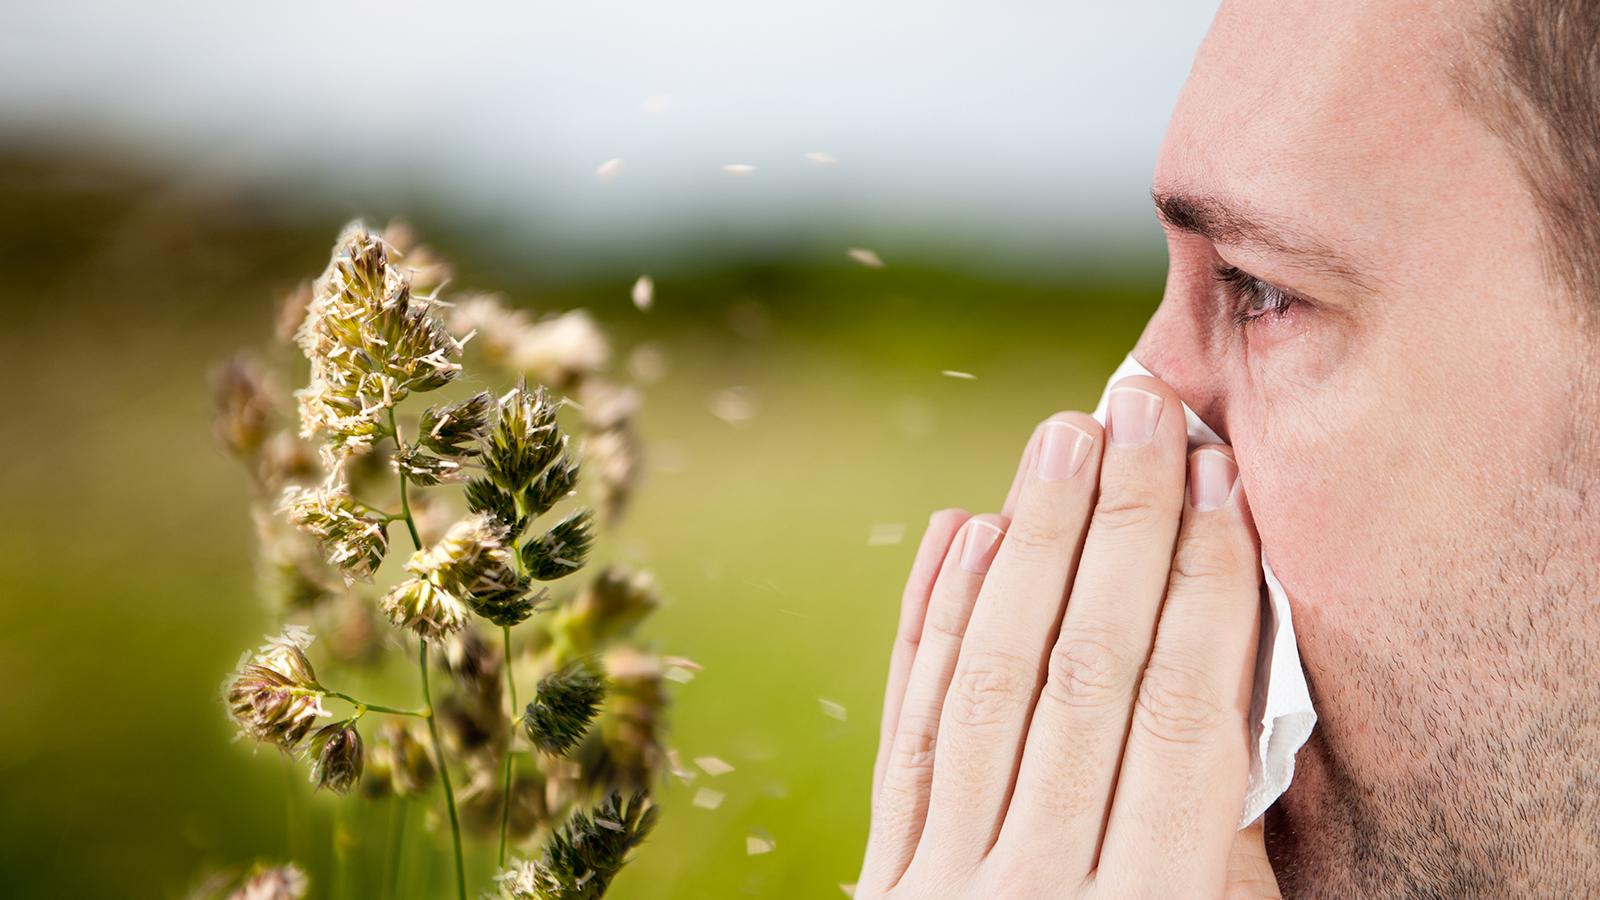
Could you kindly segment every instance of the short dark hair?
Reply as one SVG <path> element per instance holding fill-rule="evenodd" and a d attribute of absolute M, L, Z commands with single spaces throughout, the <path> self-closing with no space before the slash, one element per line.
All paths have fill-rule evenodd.
<path fill-rule="evenodd" d="M 1477 32 L 1479 59 L 1464 67 L 1463 89 L 1491 127 L 1512 148 L 1545 221 L 1545 239 L 1553 269 L 1591 309 L 1600 308 L 1600 0 L 1490 0 L 1487 17 Z"/>

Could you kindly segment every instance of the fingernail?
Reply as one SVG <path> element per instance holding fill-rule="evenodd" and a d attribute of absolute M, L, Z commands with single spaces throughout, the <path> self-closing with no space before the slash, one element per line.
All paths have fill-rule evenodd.
<path fill-rule="evenodd" d="M 1112 443 L 1121 446 L 1141 446 L 1149 443 L 1153 437 L 1163 404 L 1163 398 L 1159 395 L 1143 389 L 1132 387 L 1113 388 L 1108 404 L 1110 439 Z"/>
<path fill-rule="evenodd" d="M 960 564 L 963 569 L 976 574 L 983 574 L 988 571 L 996 554 L 1002 534 L 998 527 L 986 521 L 973 520 L 968 528 L 960 560 Z"/>
<path fill-rule="evenodd" d="M 1237 477 L 1237 468 L 1235 462 L 1228 454 L 1215 450 L 1201 450 L 1191 455 L 1189 480 L 1192 504 L 1197 511 L 1206 511 L 1219 508 L 1228 503 Z"/>
<path fill-rule="evenodd" d="M 1071 478 L 1080 470 L 1093 443 L 1092 437 L 1082 429 L 1065 421 L 1052 420 L 1045 423 L 1040 446 L 1040 452 L 1036 471 L 1042 481 L 1063 481 Z"/>

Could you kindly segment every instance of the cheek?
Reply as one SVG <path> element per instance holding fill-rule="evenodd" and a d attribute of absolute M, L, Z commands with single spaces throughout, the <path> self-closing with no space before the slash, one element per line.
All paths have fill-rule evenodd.
<path fill-rule="evenodd" d="M 1348 609 L 1373 590 L 1372 578 L 1378 574 L 1371 554 L 1375 520 L 1391 499 L 1381 480 L 1372 478 L 1371 460 L 1382 451 L 1374 437 L 1359 426 L 1328 427 L 1309 417 L 1310 409 L 1296 421 L 1243 421 L 1233 434 L 1242 479 L 1265 554 L 1290 593 L 1296 618 L 1318 614 L 1316 609 L 1301 610 L 1302 605 Z"/>

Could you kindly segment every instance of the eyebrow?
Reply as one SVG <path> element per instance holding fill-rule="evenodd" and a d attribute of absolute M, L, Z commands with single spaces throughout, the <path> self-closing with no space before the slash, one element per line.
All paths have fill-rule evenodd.
<path fill-rule="evenodd" d="M 1151 191 L 1159 218 L 1170 228 L 1203 237 L 1216 243 L 1250 246 L 1278 255 L 1291 257 L 1300 267 L 1323 273 L 1365 287 L 1368 280 L 1360 269 L 1321 241 L 1287 224 L 1253 215 L 1220 199 L 1208 196 Z"/>

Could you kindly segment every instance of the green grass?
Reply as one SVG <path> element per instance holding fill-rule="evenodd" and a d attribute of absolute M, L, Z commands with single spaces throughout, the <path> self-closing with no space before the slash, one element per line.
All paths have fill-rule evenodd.
<path fill-rule="evenodd" d="M 700 781 L 728 794 L 717 811 L 691 807 L 694 786 L 664 789 L 662 825 L 614 888 L 616 898 L 825 897 L 855 878 L 867 826 L 867 794 L 882 686 L 901 583 L 925 517 L 938 506 L 997 509 L 1032 423 L 1058 409 L 1089 407 L 1156 300 L 1157 281 L 1015 285 L 932 271 L 767 266 L 711 270 L 659 281 L 658 310 L 644 317 L 626 304 L 626 282 L 568 285 L 539 297 L 521 283 L 498 283 L 542 309 L 585 303 L 618 332 L 620 345 L 656 340 L 671 362 L 668 378 L 648 388 L 643 424 L 655 465 L 631 515 L 601 552 L 652 567 L 670 601 L 642 632 L 665 650 L 701 661 L 705 672 L 675 693 L 671 741 L 685 756 L 719 755 L 737 770 Z M 271 624 L 254 595 L 245 479 L 211 442 L 204 377 L 210 362 L 265 335 L 273 289 L 321 263 L 321 235 L 275 239 L 256 257 L 224 243 L 239 258 L 194 262 L 219 248 L 204 241 L 126 260 L 97 245 L 52 274 L 40 295 L 9 290 L 1 349 L 10 368 L 0 522 L 0 748 L 0 867 L 14 896 L 177 897 L 204 867 L 298 856 L 312 869 L 315 896 L 330 896 L 334 802 L 318 796 L 291 814 L 285 791 L 310 797 L 303 768 L 234 743 L 217 695 L 222 677 Z M 343 803 L 360 896 L 373 896 L 391 810 L 354 798 Z M 412 827 L 411 896 L 442 896 L 449 878 L 445 833 Z M 708 412 L 713 391 L 746 385 L 759 405 L 752 421 L 735 428 Z M 478 842 L 469 863 L 473 888 L 487 887 L 493 841 Z M 868 547 L 867 534 L 875 523 L 905 523 L 903 543 Z M 759 830 L 777 841 L 772 854 L 746 856 L 745 836 Z M 822 714 L 819 697 L 845 705 L 844 723 Z M 940 369 L 973 371 L 975 382 L 940 376 Z"/>

